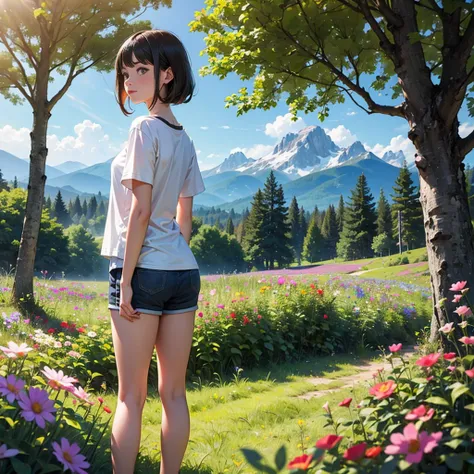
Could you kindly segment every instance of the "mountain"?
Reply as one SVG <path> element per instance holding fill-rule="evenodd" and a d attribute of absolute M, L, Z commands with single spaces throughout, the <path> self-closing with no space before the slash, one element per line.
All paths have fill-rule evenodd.
<path fill-rule="evenodd" d="M 19 181 L 28 181 L 29 173 L 29 161 L 20 158 L 3 150 L 0 150 L 0 170 L 2 171 L 4 179 L 9 180 L 13 180 L 16 175 Z M 46 174 L 49 179 L 64 175 L 63 172 L 53 167 L 46 165 Z"/>
<path fill-rule="evenodd" d="M 270 169 L 281 171 L 285 173 L 294 179 L 304 176 L 321 169 L 325 167 L 329 162 L 340 150 L 339 148 L 324 131 L 320 126 L 309 126 L 296 133 L 289 133 L 277 144 L 271 153 L 251 163 L 236 169 L 247 174 L 254 174 L 261 170 Z"/>
<path fill-rule="evenodd" d="M 230 155 L 219 165 L 211 169 L 206 170 L 201 173 L 203 178 L 223 173 L 228 171 L 232 171 L 243 166 L 250 165 L 256 161 L 256 160 L 246 157 L 244 153 L 240 152 L 235 152 Z"/>
<path fill-rule="evenodd" d="M 67 186 L 71 186 L 81 192 L 96 194 L 100 191 L 104 195 L 109 195 L 110 189 L 110 180 L 102 178 L 103 177 L 93 175 L 86 172 L 87 168 L 86 169 L 48 180 L 48 184 L 56 187 L 63 188 Z"/>
<path fill-rule="evenodd" d="M 45 198 L 50 197 L 53 202 L 60 189 L 63 200 L 67 203 L 71 200 L 75 200 L 75 198 L 79 195 L 80 200 L 92 198 L 93 194 L 80 192 L 69 187 L 61 188 L 56 187 L 45 184 Z M 27 189 L 28 183 L 22 182 L 18 182 L 18 185 L 20 188 Z M 73 189 L 73 191 L 70 190 Z"/>
<path fill-rule="evenodd" d="M 84 164 L 83 163 L 75 161 L 67 161 L 65 162 L 60 164 L 53 167 L 61 171 L 66 174 L 74 172 L 88 167 Z"/>
<path fill-rule="evenodd" d="M 337 154 L 329 160 L 328 164 L 325 167 L 325 169 L 333 167 L 338 166 L 368 151 L 364 147 L 360 141 L 356 141 L 349 147 L 342 150 Z"/>
<path fill-rule="evenodd" d="M 401 167 L 402 167 L 404 162 L 406 158 L 404 154 L 401 150 L 395 153 L 393 151 L 389 151 L 385 153 L 382 157 L 382 160 L 394 166 Z"/>

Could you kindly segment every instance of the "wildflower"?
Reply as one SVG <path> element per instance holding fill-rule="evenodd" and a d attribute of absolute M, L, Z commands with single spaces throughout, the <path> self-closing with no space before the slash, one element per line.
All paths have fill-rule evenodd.
<path fill-rule="evenodd" d="M 55 333 L 55 329 L 53 328 L 49 328 L 47 332 L 50 334 L 54 334 Z"/>
<path fill-rule="evenodd" d="M 95 338 L 97 335 L 97 333 L 93 331 L 91 331 L 87 333 L 88 337 L 93 338 Z"/>
<path fill-rule="evenodd" d="M 463 329 L 467 327 L 468 324 L 466 320 L 463 321 L 459 323 L 458 324 L 459 327 L 463 328 Z"/>
<path fill-rule="evenodd" d="M 72 357 L 77 358 L 81 357 L 81 354 L 79 352 L 72 350 L 67 353 L 67 354 Z"/>
<path fill-rule="evenodd" d="M 379 383 L 374 386 L 370 389 L 369 393 L 379 400 L 387 398 L 391 396 L 397 386 L 392 380 L 387 380 L 389 381 Z"/>
<path fill-rule="evenodd" d="M 10 457 L 16 456 L 20 451 L 16 449 L 8 449 L 6 444 L 4 444 L 0 446 L 0 459 L 4 459 Z"/>
<path fill-rule="evenodd" d="M 470 378 L 474 378 L 474 369 L 468 369 L 470 370 L 465 370 L 465 372 Z"/>
<path fill-rule="evenodd" d="M 388 347 L 391 353 L 396 353 L 400 351 L 402 347 L 402 343 L 398 343 L 400 344 L 393 344 Z"/>
<path fill-rule="evenodd" d="M 458 282 L 454 284 L 450 287 L 450 291 L 457 292 L 457 291 L 461 291 L 466 286 L 467 282 L 468 281 L 458 281 Z"/>
<path fill-rule="evenodd" d="M 19 394 L 24 387 L 25 383 L 24 381 L 18 378 L 17 379 L 15 375 L 11 374 L 6 377 L 0 377 L 0 393 L 2 396 L 6 396 L 8 402 L 11 404 L 13 403 L 15 399 L 19 400 Z"/>
<path fill-rule="evenodd" d="M 426 431 L 419 433 L 414 423 L 411 423 L 404 427 L 403 433 L 393 433 L 390 438 L 391 444 L 385 448 L 385 453 L 390 455 L 401 454 L 405 454 L 406 456 L 405 460 L 409 463 L 420 463 L 424 453 L 430 453 L 438 444 L 442 437 L 442 432 L 437 432 L 429 435 Z"/>
<path fill-rule="evenodd" d="M 103 409 L 106 413 L 110 414 L 111 413 L 111 409 L 109 407 L 105 406 L 104 405 Z"/>
<path fill-rule="evenodd" d="M 324 295 L 324 291 L 323 289 L 319 289 L 318 288 L 317 293 L 319 296 L 323 296 Z"/>
<path fill-rule="evenodd" d="M 44 429 L 46 421 L 53 423 L 55 420 L 53 413 L 57 411 L 54 407 L 54 401 L 49 399 L 48 394 L 45 390 L 33 387 L 30 387 L 28 393 L 20 392 L 19 397 L 20 397 L 19 404 L 22 410 L 21 415 L 26 421 L 35 421 L 38 426 Z"/>
<path fill-rule="evenodd" d="M 34 349 L 28 347 L 26 343 L 23 343 L 19 345 L 12 341 L 8 341 L 8 347 L 6 347 L 0 346 L 0 349 L 10 358 L 15 358 L 22 357 L 26 356 L 29 351 L 33 350 Z"/>
<path fill-rule="evenodd" d="M 452 352 L 451 352 L 444 354 L 443 357 L 445 360 L 452 360 L 456 358 L 456 353 Z"/>
<path fill-rule="evenodd" d="M 454 332 L 453 324 L 455 323 L 451 322 L 450 323 L 446 323 L 444 326 L 439 329 L 439 332 L 441 332 L 445 334 L 450 334 L 453 330 Z"/>
<path fill-rule="evenodd" d="M 71 390 L 71 393 L 77 398 L 91 405 L 95 403 L 89 399 L 90 395 L 86 392 L 85 392 L 83 388 L 79 386 L 80 387 L 73 387 L 73 390 Z"/>
<path fill-rule="evenodd" d="M 285 282 L 285 278 L 283 277 L 279 277 L 277 282 L 279 285 L 283 285 Z"/>
<path fill-rule="evenodd" d="M 307 454 L 303 454 L 303 455 L 295 457 L 292 461 L 289 462 L 288 467 L 289 470 L 295 470 L 297 469 L 305 471 L 307 470 L 312 461 L 312 456 Z"/>
<path fill-rule="evenodd" d="M 380 446 L 376 446 L 374 447 L 368 448 L 365 453 L 365 457 L 368 458 L 375 458 L 379 456 L 382 451 L 382 447 Z"/>
<path fill-rule="evenodd" d="M 453 300 L 451 301 L 454 303 L 459 303 L 459 302 L 462 298 L 463 295 L 462 294 L 459 294 L 455 295 Z"/>
<path fill-rule="evenodd" d="M 315 446 L 320 449 L 326 450 L 330 450 L 337 446 L 343 438 L 342 436 L 338 436 L 333 434 L 331 434 L 322 438 L 316 442 Z"/>
<path fill-rule="evenodd" d="M 459 339 L 459 341 L 463 343 L 463 344 L 470 345 L 474 344 L 474 336 L 468 337 L 465 336 Z"/>
<path fill-rule="evenodd" d="M 325 315 L 324 313 L 323 318 L 327 320 L 328 319 L 328 315 L 326 313 Z"/>
<path fill-rule="evenodd" d="M 245 315 L 244 314 L 243 320 L 243 324 L 246 325 L 250 323 L 250 322 L 249 318 Z"/>
<path fill-rule="evenodd" d="M 329 403 L 327 402 L 323 405 L 323 409 L 329 414 L 331 413 L 330 410 Z"/>
<path fill-rule="evenodd" d="M 338 406 L 345 407 L 349 407 L 352 401 L 352 398 L 346 398 L 338 404 Z"/>
<path fill-rule="evenodd" d="M 213 296 L 216 294 L 217 290 L 215 289 L 211 289 L 210 291 L 210 295 Z"/>
<path fill-rule="evenodd" d="M 68 322 L 64 321 L 62 322 L 61 322 L 60 326 L 63 328 L 67 328 L 65 329 L 69 328 L 69 326 Z"/>
<path fill-rule="evenodd" d="M 468 306 L 464 305 L 459 307 L 453 312 L 457 313 L 457 314 L 462 317 L 466 317 L 472 315 L 472 311 L 471 310 Z"/>
<path fill-rule="evenodd" d="M 436 411 L 432 408 L 431 408 L 427 410 L 425 406 L 422 403 L 420 406 L 414 409 L 408 413 L 405 417 L 406 420 L 412 421 L 420 419 L 421 421 L 425 422 L 430 420 L 433 416 L 435 412 Z"/>
<path fill-rule="evenodd" d="M 422 357 L 416 361 L 416 365 L 418 365 L 422 367 L 431 367 L 435 364 L 436 364 L 438 360 L 441 355 L 440 353 L 434 353 Z"/>
<path fill-rule="evenodd" d="M 61 442 L 60 446 L 57 442 L 52 442 L 53 452 L 58 461 L 60 461 L 63 465 L 65 470 L 69 469 L 72 473 L 83 474 L 88 474 L 83 470 L 91 466 L 86 460 L 84 455 L 79 454 L 80 449 L 76 442 L 71 444 L 66 438 L 61 438 Z"/>
<path fill-rule="evenodd" d="M 57 390 L 64 389 L 69 390 L 74 388 L 73 383 L 79 382 L 76 378 L 70 377 L 65 375 L 62 370 L 57 371 L 52 369 L 47 366 L 41 371 L 48 379 L 48 385 L 52 387 L 53 389 Z"/>
<path fill-rule="evenodd" d="M 345 451 L 344 456 L 343 454 L 344 459 L 351 461 L 356 461 L 363 457 L 365 455 L 367 444 L 363 442 L 349 448 Z"/>

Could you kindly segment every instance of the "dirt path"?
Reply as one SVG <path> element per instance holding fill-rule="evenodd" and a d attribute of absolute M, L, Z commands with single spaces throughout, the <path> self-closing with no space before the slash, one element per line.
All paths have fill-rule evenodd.
<path fill-rule="evenodd" d="M 306 379 L 308 381 L 316 386 L 327 385 L 334 383 L 342 384 L 334 388 L 322 389 L 308 392 L 297 397 L 303 399 L 319 398 L 328 394 L 334 393 L 346 388 L 350 388 L 362 382 L 368 381 L 373 379 L 373 374 L 382 369 L 386 372 L 390 372 L 391 366 L 389 362 L 382 361 L 380 362 L 372 362 L 368 361 L 367 363 L 362 363 L 353 366 L 356 373 L 352 375 L 335 378 L 325 377 L 313 377 Z M 402 351 L 405 360 L 410 357 L 415 353 L 416 347 L 411 347 Z M 394 359 L 394 366 L 398 366 L 401 362 L 399 358 Z"/>

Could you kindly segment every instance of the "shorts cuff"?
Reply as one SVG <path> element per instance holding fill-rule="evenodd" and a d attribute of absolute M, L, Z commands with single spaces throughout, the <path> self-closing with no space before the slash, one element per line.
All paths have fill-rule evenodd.
<path fill-rule="evenodd" d="M 180 309 L 176 310 L 163 310 L 163 314 L 178 314 L 187 312 L 199 309 L 197 305 L 189 308 Z"/>
<path fill-rule="evenodd" d="M 112 305 L 109 304 L 108 307 L 108 309 L 115 310 L 120 310 L 120 308 L 116 306 Z"/>
<path fill-rule="evenodd" d="M 145 314 L 158 315 L 162 315 L 162 311 L 151 310 L 149 309 L 135 308 L 135 310 L 141 313 Z"/>

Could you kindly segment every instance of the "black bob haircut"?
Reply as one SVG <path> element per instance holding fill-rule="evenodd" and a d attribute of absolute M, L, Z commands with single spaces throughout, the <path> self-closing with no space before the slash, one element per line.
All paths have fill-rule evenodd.
<path fill-rule="evenodd" d="M 132 61 L 133 53 L 140 63 L 154 65 L 155 89 L 154 97 L 150 109 L 155 105 L 158 99 L 165 104 L 179 104 L 189 102 L 193 96 L 195 84 L 188 55 L 181 41 L 173 34 L 164 30 L 144 30 L 134 34 L 124 42 L 117 55 L 115 63 L 116 77 L 116 99 L 124 115 L 133 114 L 125 108 L 124 104 L 128 97 L 124 87 L 124 77 L 122 73 L 124 65 L 132 69 L 137 64 Z M 171 67 L 174 77 L 166 86 L 166 95 L 162 97 L 160 91 L 160 72 L 165 70 Z"/>

